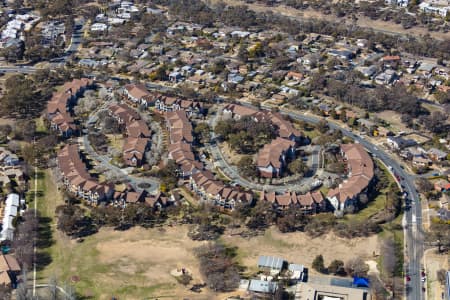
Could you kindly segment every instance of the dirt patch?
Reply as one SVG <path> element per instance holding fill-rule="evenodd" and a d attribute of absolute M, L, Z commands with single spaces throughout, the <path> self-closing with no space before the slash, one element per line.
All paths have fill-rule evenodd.
<path fill-rule="evenodd" d="M 418 26 L 405 30 L 401 24 L 396 24 L 392 22 L 386 22 L 379 20 L 374 20 L 358 14 L 358 19 L 355 24 L 350 18 L 339 18 L 332 14 L 326 15 L 316 10 L 310 9 L 300 10 L 282 5 L 273 6 L 269 7 L 258 3 L 250 3 L 240 0 L 226 0 L 225 3 L 235 6 L 238 5 L 245 5 L 256 12 L 269 12 L 278 13 L 286 16 L 299 18 L 300 19 L 327 19 L 325 20 L 341 23 L 354 24 L 364 28 L 371 28 L 374 30 L 389 34 L 398 34 L 403 35 L 408 34 L 418 36 L 428 34 L 434 38 L 442 40 L 448 39 L 450 35 L 449 33 L 428 31 L 426 28 L 416 27 Z M 211 2 L 214 3 L 219 2 L 216 0 Z"/>
<path fill-rule="evenodd" d="M 235 236 L 231 237 L 227 236 L 223 238 L 224 242 L 238 247 L 242 264 L 248 267 L 250 272 L 256 270 L 258 256 L 263 255 L 269 255 L 281 257 L 290 262 L 302 264 L 309 268 L 314 273 L 311 267 L 313 261 L 317 254 L 322 254 L 327 266 L 333 259 L 339 259 L 345 262 L 354 257 L 361 256 L 367 260 L 372 259 L 374 252 L 379 255 L 379 245 L 377 236 L 373 236 L 366 238 L 344 239 L 338 237 L 332 233 L 316 238 L 311 238 L 306 234 L 301 232 L 289 233 L 282 233 L 272 226 L 264 235 L 248 239 Z"/>
<path fill-rule="evenodd" d="M 437 271 L 441 269 L 448 270 L 449 266 L 449 256 L 444 254 L 437 254 L 435 249 L 432 249 L 425 251 L 424 258 L 426 270 L 427 280 L 428 300 L 438 300 L 442 299 L 441 296 L 444 291 L 444 287 L 440 284 L 437 278 Z"/>
<path fill-rule="evenodd" d="M 239 161 L 246 155 L 239 154 L 235 151 L 231 149 L 228 143 L 224 142 L 219 145 L 220 149 L 220 151 L 222 151 L 224 157 L 230 164 L 235 165 L 239 165 Z"/>
<path fill-rule="evenodd" d="M 377 117 L 386 121 L 390 124 L 390 128 L 389 129 L 395 133 L 401 132 L 401 131 L 405 132 L 409 132 L 410 131 L 401 121 L 401 115 L 398 113 L 393 111 L 387 110 L 379 113 L 376 113 L 376 117 Z"/>

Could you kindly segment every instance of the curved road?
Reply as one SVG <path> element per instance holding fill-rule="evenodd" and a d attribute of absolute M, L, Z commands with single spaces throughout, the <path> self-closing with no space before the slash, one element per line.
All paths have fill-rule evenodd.
<path fill-rule="evenodd" d="M 363 138 L 341 127 L 334 123 L 329 122 L 330 128 L 341 130 L 344 135 L 353 139 L 362 145 L 370 152 L 379 159 L 386 165 L 392 167 L 392 171 L 400 177 L 399 183 L 403 186 L 403 190 L 408 193 L 408 198 L 412 201 L 411 209 L 405 211 L 407 226 L 405 240 L 406 245 L 405 262 L 407 265 L 406 273 L 410 275 L 411 280 L 408 284 L 408 289 L 407 300 L 420 300 L 425 297 L 422 291 L 421 274 L 421 262 L 423 254 L 423 235 L 421 221 L 422 223 L 422 213 L 419 195 L 414 184 L 414 176 L 407 173 L 401 168 L 400 164 L 393 159 L 383 151 L 380 150 L 374 145 Z M 284 110 L 280 112 L 294 119 L 300 120 L 315 124 L 320 120 L 320 118 Z"/>
<path fill-rule="evenodd" d="M 403 191 L 408 192 L 408 197 L 411 201 L 411 208 L 405 211 L 406 227 L 404 231 L 405 235 L 405 272 L 411 277 L 411 281 L 406 284 L 407 300 L 422 300 L 425 296 L 422 290 L 421 273 L 422 269 L 423 245 L 422 214 L 420 199 L 419 195 L 415 187 L 414 182 L 415 176 L 408 173 L 400 166 L 400 164 L 383 151 L 379 149 L 373 144 L 363 138 L 346 129 L 341 127 L 337 123 L 328 122 L 330 128 L 341 130 L 344 135 L 350 137 L 356 142 L 364 146 L 373 156 L 378 158 L 387 166 L 393 167 L 391 171 L 399 177 L 398 183 L 402 186 Z M 314 116 L 304 114 L 281 108 L 280 113 L 288 116 L 293 119 L 303 121 L 314 124 L 318 123 L 321 118 Z M 242 105 L 256 109 L 258 109 L 247 102 L 240 102 Z M 263 107 L 263 109 L 270 109 L 270 107 Z"/>

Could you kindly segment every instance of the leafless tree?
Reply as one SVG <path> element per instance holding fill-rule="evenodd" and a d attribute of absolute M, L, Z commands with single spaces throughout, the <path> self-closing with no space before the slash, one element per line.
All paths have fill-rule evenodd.
<path fill-rule="evenodd" d="M 354 276 L 362 277 L 366 276 L 369 269 L 369 267 L 364 261 L 361 257 L 357 257 L 350 259 L 346 264 L 346 272 L 351 275 Z"/>

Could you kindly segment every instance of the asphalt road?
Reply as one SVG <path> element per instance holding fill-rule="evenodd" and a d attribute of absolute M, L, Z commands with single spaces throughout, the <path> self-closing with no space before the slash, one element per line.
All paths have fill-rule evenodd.
<path fill-rule="evenodd" d="M 220 168 L 222 172 L 236 184 L 254 190 L 271 192 L 273 191 L 281 193 L 286 192 L 286 190 L 304 193 L 310 190 L 312 183 L 318 179 L 317 177 L 327 176 L 323 170 L 319 169 L 320 159 L 320 146 L 308 146 L 312 154 L 307 159 L 313 173 L 307 177 L 297 178 L 283 184 L 275 185 L 254 183 L 242 177 L 239 173 L 237 166 L 230 165 L 215 141 L 216 136 L 213 129 L 221 116 L 220 109 L 213 117 L 209 118 L 208 123 L 211 129 L 211 140 L 215 142 L 209 144 L 206 146 L 212 157 L 213 163 Z"/>
<path fill-rule="evenodd" d="M 405 234 L 406 250 L 405 257 L 406 269 L 406 273 L 410 275 L 411 280 L 407 285 L 407 300 L 417 300 L 424 299 L 424 293 L 422 292 L 421 271 L 421 262 L 423 255 L 422 211 L 419 197 L 414 184 L 414 177 L 401 168 L 400 164 L 393 159 L 383 151 L 379 149 L 374 145 L 363 138 L 345 129 L 340 127 L 336 124 L 329 122 L 330 129 L 340 129 L 344 135 L 353 139 L 365 147 L 370 152 L 379 159 L 386 165 L 392 167 L 392 172 L 400 178 L 399 183 L 408 194 L 408 197 L 411 201 L 411 209 L 405 211 L 406 221 L 407 225 Z M 287 115 L 291 118 L 315 124 L 321 119 L 317 117 L 283 110 L 280 113 Z"/>
<path fill-rule="evenodd" d="M 81 143 L 84 147 L 84 149 L 89 156 L 96 161 L 99 165 L 108 170 L 114 173 L 117 177 L 123 178 L 136 190 L 144 190 L 140 186 L 143 184 L 150 186 L 144 189 L 150 193 L 156 193 L 159 188 L 159 182 L 157 179 L 146 177 L 137 177 L 127 173 L 124 169 L 118 167 L 110 163 L 111 157 L 107 155 L 101 155 L 96 152 L 89 141 L 87 133 L 81 137 Z M 95 123 L 98 117 L 97 114 L 100 110 L 105 109 L 109 106 L 110 102 L 106 101 L 93 112 L 89 117 L 85 124 L 86 129 L 90 123 Z"/>
<path fill-rule="evenodd" d="M 379 148 L 362 137 L 344 128 L 342 128 L 337 124 L 329 122 L 330 129 L 338 129 L 342 131 L 343 135 L 350 137 L 356 142 L 361 144 L 375 157 L 381 160 L 387 166 L 392 167 L 391 171 L 395 176 L 399 178 L 398 182 L 401 186 L 403 191 L 408 192 L 408 197 L 411 201 L 411 208 L 405 211 L 405 215 L 406 225 L 404 229 L 405 239 L 405 273 L 409 275 L 411 279 L 407 284 L 406 288 L 408 300 L 420 300 L 426 298 L 421 288 L 425 285 L 421 282 L 422 260 L 424 250 L 423 245 L 422 212 L 420 198 L 414 183 L 415 176 L 408 173 L 402 168 L 400 164 Z M 321 118 L 314 116 L 290 111 L 282 108 L 279 112 L 294 119 L 314 124 L 318 123 Z M 246 102 L 241 102 L 242 105 L 249 107 L 257 108 Z M 268 107 L 263 107 L 263 109 L 271 109 Z"/>

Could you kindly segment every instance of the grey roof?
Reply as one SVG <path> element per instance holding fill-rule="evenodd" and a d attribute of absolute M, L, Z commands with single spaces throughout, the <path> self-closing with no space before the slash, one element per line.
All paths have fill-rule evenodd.
<path fill-rule="evenodd" d="M 250 283 L 248 290 L 253 292 L 268 293 L 274 293 L 276 290 L 278 286 L 276 282 L 269 281 L 255 280 L 251 280 Z"/>
<path fill-rule="evenodd" d="M 447 153 L 438 149 L 434 148 L 431 148 L 428 152 L 429 154 L 433 154 L 439 157 L 446 157 L 447 155 Z"/>
<path fill-rule="evenodd" d="M 298 271 L 302 272 L 304 271 L 304 267 L 303 265 L 293 264 L 289 264 L 288 269 L 290 271 Z"/>
<path fill-rule="evenodd" d="M 260 256 L 258 259 L 258 267 L 266 267 L 277 270 L 281 270 L 283 265 L 284 260 L 278 257 L 266 256 Z"/>

